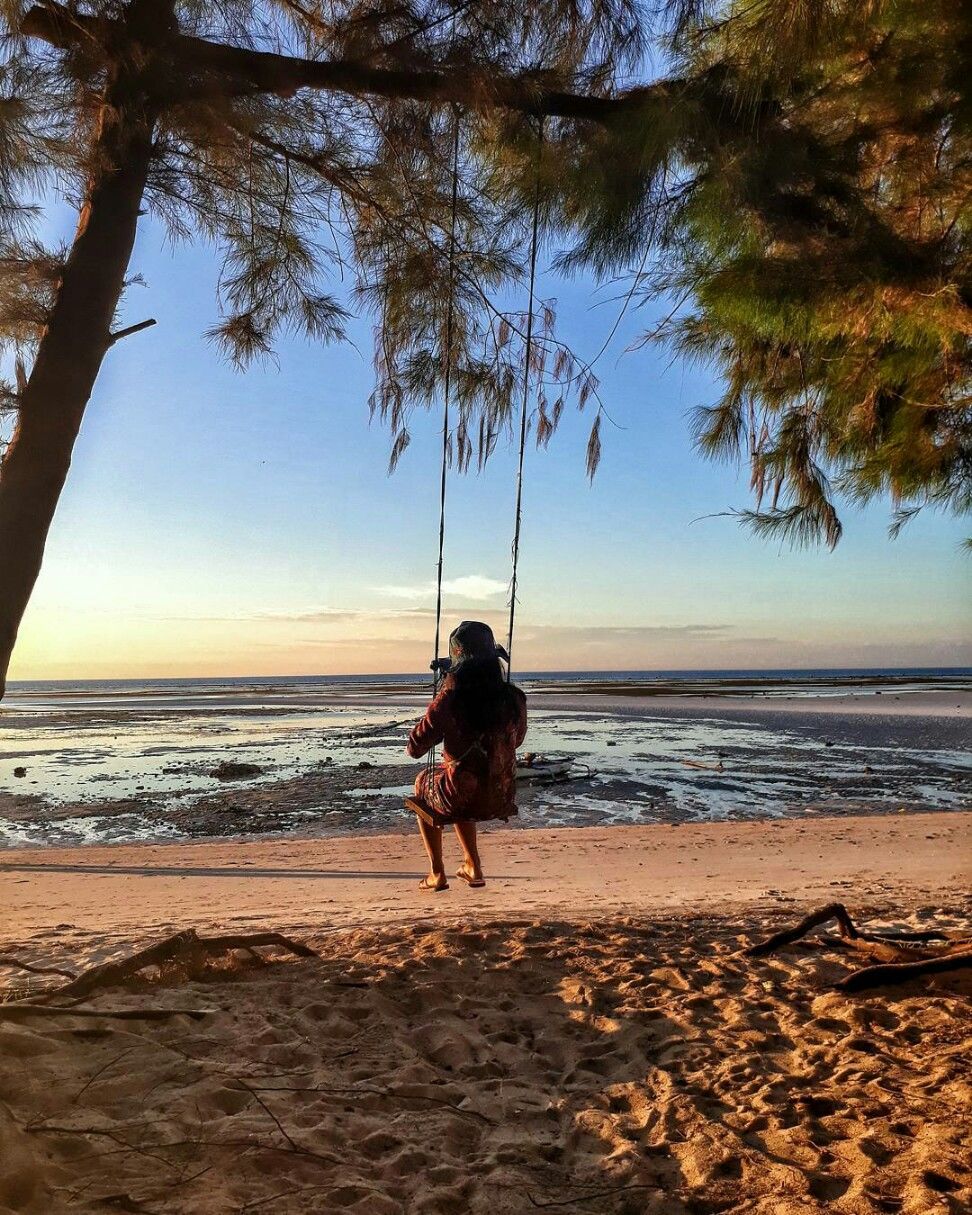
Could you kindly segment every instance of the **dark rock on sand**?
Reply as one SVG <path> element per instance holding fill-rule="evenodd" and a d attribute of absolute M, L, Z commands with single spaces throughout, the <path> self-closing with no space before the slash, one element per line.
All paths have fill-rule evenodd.
<path fill-rule="evenodd" d="M 27 768 L 22 766 L 14 767 L 13 773 L 14 777 L 21 778 L 26 777 L 27 773 Z"/>
<path fill-rule="evenodd" d="M 233 761 L 223 761 L 210 772 L 210 776 L 220 780 L 232 780 L 241 779 L 258 775 L 263 771 L 258 765 Z"/>

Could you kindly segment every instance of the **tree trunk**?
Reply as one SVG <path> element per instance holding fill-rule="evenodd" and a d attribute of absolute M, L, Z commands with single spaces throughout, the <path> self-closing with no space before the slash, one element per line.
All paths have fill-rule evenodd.
<path fill-rule="evenodd" d="M 15 431 L 0 467 L 0 698 L 4 694 L 7 669 L 23 615 L 40 571 L 47 537 L 70 465 L 73 448 L 92 389 L 111 340 L 111 325 L 123 288 L 150 164 L 157 111 L 138 84 L 138 69 L 123 62 L 117 64 L 107 84 L 91 150 L 91 171 L 76 233 L 46 330 L 39 343 L 31 373 L 21 397 Z M 152 24 L 159 22 L 159 6 L 151 0 L 134 0 L 127 13 L 134 37 L 154 32 L 145 28 L 150 3 Z"/>

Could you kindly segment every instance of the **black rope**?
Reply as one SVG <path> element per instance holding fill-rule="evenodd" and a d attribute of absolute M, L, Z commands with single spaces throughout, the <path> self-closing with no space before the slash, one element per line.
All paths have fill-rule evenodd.
<path fill-rule="evenodd" d="M 520 425 L 514 533 L 512 548 L 512 568 L 510 606 L 507 646 L 507 681 L 511 679 L 513 642 L 522 512 L 523 473 L 526 442 L 533 340 L 533 330 L 540 203 L 540 170 L 543 141 L 543 117 L 540 117 L 536 148 L 535 187 L 530 254 L 529 295 L 529 310 L 526 329 L 524 378 Z"/>
<path fill-rule="evenodd" d="M 443 569 L 447 477 L 449 454 L 450 403 L 454 354 L 453 349 L 456 239 L 458 202 L 458 167 L 460 138 L 459 109 L 454 108 L 453 137 L 451 219 L 448 252 L 448 294 L 446 324 L 446 341 L 444 355 L 444 371 L 442 445 L 440 488 L 436 610 L 432 690 L 434 697 L 438 690 L 439 676 L 438 664 L 441 629 Z M 435 766 L 435 747 L 429 751 L 428 766 L 430 775 Z"/>

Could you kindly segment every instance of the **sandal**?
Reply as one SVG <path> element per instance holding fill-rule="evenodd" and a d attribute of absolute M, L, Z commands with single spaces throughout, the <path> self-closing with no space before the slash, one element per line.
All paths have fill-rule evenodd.
<path fill-rule="evenodd" d="M 449 889 L 449 883 L 443 874 L 440 878 L 430 874 L 425 877 L 420 881 L 419 886 L 420 891 L 427 893 L 439 893 Z"/>
<path fill-rule="evenodd" d="M 472 888 L 478 888 L 485 887 L 486 883 L 485 879 L 481 878 L 474 878 L 468 871 L 465 866 L 461 866 L 455 875 Z"/>

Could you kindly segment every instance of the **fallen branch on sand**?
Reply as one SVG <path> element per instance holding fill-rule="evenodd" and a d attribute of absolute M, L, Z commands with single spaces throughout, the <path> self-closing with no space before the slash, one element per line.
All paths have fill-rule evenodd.
<path fill-rule="evenodd" d="M 253 951 L 256 947 L 272 946 L 288 951 L 298 956 L 313 958 L 318 956 L 313 950 L 276 932 L 212 937 L 201 937 L 190 928 L 122 959 L 94 966 L 62 986 L 40 994 L 39 999 L 85 998 L 95 990 L 115 986 L 133 978 L 143 969 L 171 964 L 182 964 L 189 968 L 200 965 L 208 958 L 240 949 Z"/>
<path fill-rule="evenodd" d="M 876 965 L 854 972 L 842 981 L 839 986 L 845 991 L 852 992 L 909 981 L 915 978 L 972 968 L 972 947 L 963 952 L 952 953 L 927 960 L 893 964 Z"/>
<path fill-rule="evenodd" d="M 0 966 L 19 969 L 33 974 L 44 975 L 55 975 L 73 980 L 76 976 L 75 972 L 55 967 L 44 967 L 25 962 L 20 959 L 7 955 L 0 955 Z"/>
<path fill-rule="evenodd" d="M 326 1164 L 340 1164 L 344 1163 L 343 1159 L 333 1153 L 322 1153 L 297 1142 L 283 1124 L 281 1120 L 259 1094 L 259 1092 L 242 1081 L 238 1081 L 242 1088 L 250 1094 L 274 1124 L 276 1128 L 291 1150 L 296 1154 L 301 1155 Z"/>
<path fill-rule="evenodd" d="M 492 1119 L 478 1111 L 470 1108 L 465 1108 L 450 1101 L 421 1094 L 409 1093 L 389 1088 L 380 1088 L 372 1086 L 337 1087 L 329 1086 L 260 1086 L 247 1084 L 241 1079 L 237 1078 L 241 1085 L 255 1096 L 258 1092 L 342 1095 L 351 1097 L 362 1096 L 374 1096 L 402 1101 L 413 1101 L 422 1102 L 452 1111 L 456 1115 L 479 1121 L 491 1126 L 495 1125 Z"/>
<path fill-rule="evenodd" d="M 106 1018 L 128 1020 L 162 1020 L 177 1016 L 185 1016 L 197 1020 L 215 1013 L 216 1009 L 166 1008 L 159 1007 L 145 1008 L 110 1008 L 102 1009 L 76 1005 L 62 1006 L 23 1002 L 0 1003 L 0 1020 L 21 1020 L 39 1016 L 64 1016 L 88 1018 Z"/>
<path fill-rule="evenodd" d="M 913 932 L 868 932 L 857 927 L 842 903 L 831 903 L 813 911 L 793 927 L 780 932 L 750 947 L 744 952 L 751 957 L 761 957 L 794 943 L 816 928 L 836 920 L 839 935 L 827 934 L 822 938 L 825 943 L 837 948 L 854 950 L 876 963 L 853 972 L 836 985 L 840 990 L 854 992 L 908 981 L 915 978 L 972 968 L 972 938 L 956 936 L 941 930 L 928 930 Z"/>
<path fill-rule="evenodd" d="M 660 1188 L 656 1185 L 637 1184 L 628 1185 L 581 1194 L 563 1200 L 545 1200 L 536 1198 L 531 1192 L 527 1195 L 532 1205 L 536 1208 L 552 1208 L 576 1205 L 586 1202 L 623 1193 L 639 1191 L 656 1191 Z"/>

